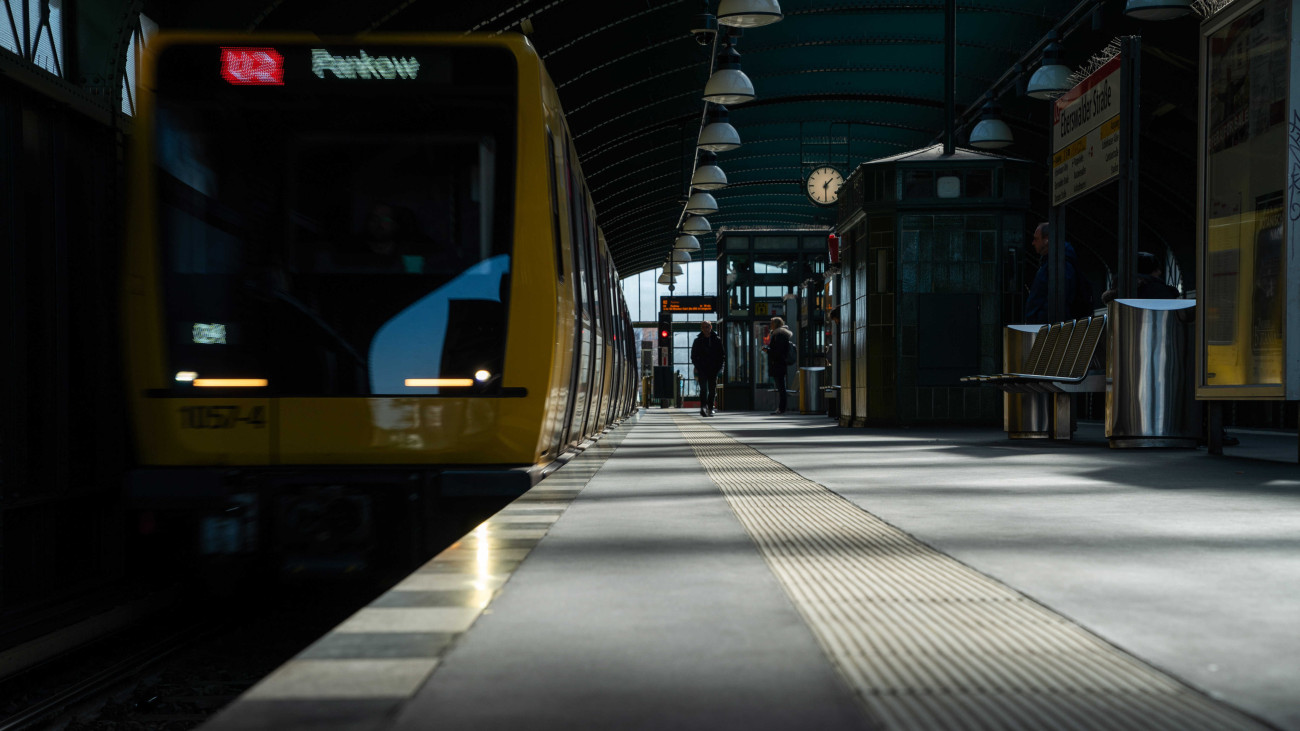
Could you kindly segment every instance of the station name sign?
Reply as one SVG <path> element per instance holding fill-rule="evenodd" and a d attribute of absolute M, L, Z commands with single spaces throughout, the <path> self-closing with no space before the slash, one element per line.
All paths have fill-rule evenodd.
<path fill-rule="evenodd" d="M 678 297 L 660 297 L 660 312 L 669 313 L 714 313 L 716 309 L 716 297 L 708 296 L 682 296 Z"/>
<path fill-rule="evenodd" d="M 1056 101 L 1052 137 L 1052 205 L 1058 205 L 1118 177 L 1119 165 L 1121 74 L 1121 56 L 1116 56 Z"/>

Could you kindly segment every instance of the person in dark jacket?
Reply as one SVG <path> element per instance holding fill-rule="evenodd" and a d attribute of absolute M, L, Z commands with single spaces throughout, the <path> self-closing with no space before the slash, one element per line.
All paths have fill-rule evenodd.
<path fill-rule="evenodd" d="M 1181 297 L 1181 293 L 1174 287 L 1166 283 L 1163 276 L 1163 269 L 1155 255 L 1144 251 L 1139 251 L 1137 255 L 1137 272 L 1132 297 L 1139 299 L 1176 299 Z M 1102 294 L 1102 303 L 1108 303 L 1117 297 L 1117 290 L 1112 289 Z"/>
<path fill-rule="evenodd" d="M 787 407 L 787 395 L 786 390 L 787 368 L 790 364 L 786 360 L 787 352 L 793 336 L 792 331 L 785 327 L 784 320 L 780 317 L 773 317 L 770 321 L 770 335 L 767 348 L 767 353 L 769 369 L 774 381 L 778 396 L 778 405 L 777 410 L 770 413 L 777 414 L 785 414 Z"/>
<path fill-rule="evenodd" d="M 691 352 L 691 360 L 700 388 L 700 414 L 706 417 L 714 415 L 714 404 L 716 393 L 716 378 L 724 363 L 724 351 L 721 339 L 713 330 L 713 323 L 705 320 L 701 325 L 701 332 L 693 342 Z"/>
<path fill-rule="evenodd" d="M 1137 285 L 1135 289 L 1136 298 L 1153 299 L 1172 299 L 1179 298 L 1180 294 L 1178 290 L 1164 281 L 1163 270 L 1156 256 L 1148 252 L 1140 251 L 1137 256 Z"/>
<path fill-rule="evenodd" d="M 1036 229 L 1031 243 L 1040 258 L 1040 264 L 1031 286 L 1025 306 L 1024 322 L 1030 324 L 1043 324 L 1048 322 L 1048 290 L 1050 231 L 1048 222 L 1042 222 Z M 1064 243 L 1064 289 L 1067 294 L 1065 298 L 1067 305 L 1073 301 L 1076 288 L 1077 256 L 1074 249 L 1069 243 Z"/>

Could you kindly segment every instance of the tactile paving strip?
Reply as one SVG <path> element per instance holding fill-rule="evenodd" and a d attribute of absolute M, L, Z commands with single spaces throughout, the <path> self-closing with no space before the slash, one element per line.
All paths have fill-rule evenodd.
<path fill-rule="evenodd" d="M 334 701 L 341 699 L 400 702 L 412 696 L 435 669 L 441 657 L 481 615 L 514 571 L 623 441 L 637 417 L 633 415 L 511 503 L 268 676 L 242 696 L 239 702 Z M 291 726 L 295 708 L 280 717 Z M 223 728 L 221 716 L 207 728 Z"/>
<path fill-rule="evenodd" d="M 1267 728 L 1155 669 L 1014 590 L 933 549 L 823 487 L 694 418 L 678 416 L 675 422 L 849 685 L 861 696 L 870 713 L 890 729 L 1167 729 L 1174 731 Z"/>

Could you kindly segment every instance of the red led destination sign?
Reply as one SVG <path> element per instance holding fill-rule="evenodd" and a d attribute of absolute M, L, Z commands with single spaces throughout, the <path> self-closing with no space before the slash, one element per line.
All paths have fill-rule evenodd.
<path fill-rule="evenodd" d="M 221 52 L 221 75 L 228 82 L 235 85 L 267 85 L 282 86 L 284 74 L 284 57 L 273 48 L 248 48 L 222 47 Z"/>

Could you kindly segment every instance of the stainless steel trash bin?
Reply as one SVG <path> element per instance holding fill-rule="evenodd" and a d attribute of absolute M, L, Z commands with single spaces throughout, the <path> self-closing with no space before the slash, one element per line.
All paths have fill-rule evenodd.
<path fill-rule="evenodd" d="M 1009 439 L 1045 439 L 1051 437 L 1051 395 L 1046 393 L 1004 393 L 1004 428 Z M 1030 351 L 1036 335 L 1042 326 L 1034 324 L 1015 324 L 1004 327 L 1003 367 L 1006 372 L 1023 372 L 1025 358 Z"/>
<path fill-rule="evenodd" d="M 1107 436 L 1113 448 L 1136 447 L 1195 447 L 1201 432 L 1200 411 L 1195 401 L 1194 300 L 1168 299 L 1118 299 L 1109 304 L 1110 335 L 1107 367 L 1110 384 L 1107 393 Z"/>
<path fill-rule="evenodd" d="M 822 367 L 800 367 L 799 372 L 799 384 L 798 388 L 799 410 L 801 414 L 818 413 L 824 410 L 822 387 L 826 369 Z"/>

